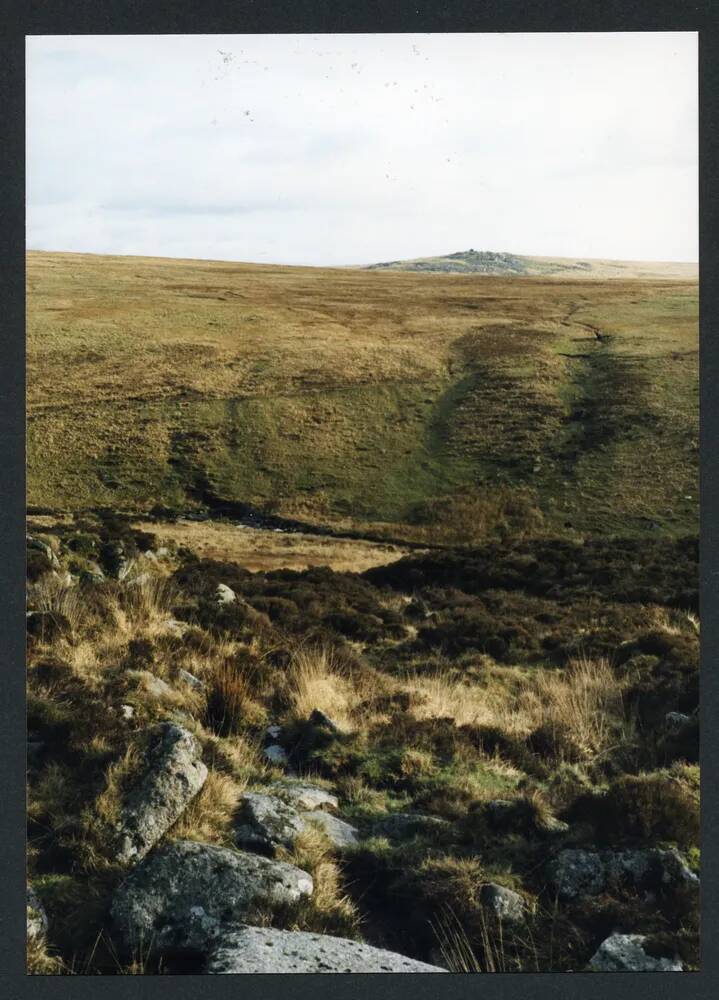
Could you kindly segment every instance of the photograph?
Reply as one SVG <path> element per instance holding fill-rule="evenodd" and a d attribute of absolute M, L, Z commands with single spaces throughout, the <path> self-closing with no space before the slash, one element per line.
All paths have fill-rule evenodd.
<path fill-rule="evenodd" d="M 40 977 L 341 973 L 695 973 L 700 972 L 699 575 L 699 217 L 698 32 L 646 31 L 109 34 L 28 34 L 25 38 L 26 238 L 26 732 L 27 974 Z"/>

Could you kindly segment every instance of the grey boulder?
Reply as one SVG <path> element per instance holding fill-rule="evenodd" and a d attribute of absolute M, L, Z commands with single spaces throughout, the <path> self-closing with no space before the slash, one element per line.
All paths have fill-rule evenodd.
<path fill-rule="evenodd" d="M 570 900 L 589 895 L 596 895 L 602 891 L 606 883 L 606 875 L 603 861 L 598 853 L 577 849 L 567 849 L 560 852 L 558 856 L 550 865 L 550 876 L 560 898 L 564 900 Z"/>
<path fill-rule="evenodd" d="M 645 936 L 632 934 L 614 934 L 604 940 L 588 963 L 588 970 L 599 972 L 683 972 L 683 966 L 677 958 L 655 957 L 648 954 L 644 951 Z"/>
<path fill-rule="evenodd" d="M 273 744 L 263 749 L 263 755 L 269 763 L 281 766 L 286 765 L 289 759 L 288 755 L 284 748 L 278 744 Z"/>
<path fill-rule="evenodd" d="M 235 603 L 237 599 L 236 593 L 228 585 L 221 583 L 217 587 L 215 593 L 215 599 L 219 605 L 223 606 Z"/>
<path fill-rule="evenodd" d="M 356 845 L 358 841 L 358 832 L 353 826 L 327 812 L 317 811 L 303 813 L 302 817 L 305 822 L 319 827 L 335 848 L 342 849 Z"/>
<path fill-rule="evenodd" d="M 249 846 L 265 850 L 273 850 L 278 846 L 290 847 L 296 838 L 305 828 L 304 821 L 296 809 L 279 798 L 261 793 L 245 793 L 240 803 L 237 816 L 238 822 L 235 833 L 237 843 L 244 846 Z"/>
<path fill-rule="evenodd" d="M 146 951 L 189 950 L 205 955 L 213 941 L 231 925 L 257 919 L 266 910 L 293 904 L 313 893 L 312 876 L 295 866 L 256 855 L 192 841 L 178 841 L 157 850 L 134 869 L 116 893 L 111 908 L 112 919 L 124 946 L 130 951 L 140 946 Z"/>
<path fill-rule="evenodd" d="M 201 748 L 193 735 L 181 727 L 171 723 L 163 723 L 158 730 L 157 737 L 149 752 L 148 766 L 144 777 L 131 792 L 122 810 L 118 832 L 118 860 L 125 862 L 142 859 L 177 820 L 205 783 L 208 771 L 201 758 Z"/>
<path fill-rule="evenodd" d="M 309 824 L 319 827 L 335 847 L 342 848 L 357 844 L 357 830 L 349 824 L 326 812 L 316 810 L 300 812 L 292 805 L 276 796 L 259 793 L 246 793 L 240 803 L 238 813 L 238 823 L 235 834 L 238 845 L 255 848 L 259 850 L 273 852 L 278 846 L 291 847 L 297 837 L 307 829 Z"/>
<path fill-rule="evenodd" d="M 245 926 L 233 929 L 219 939 L 209 957 L 205 972 L 210 974 L 273 973 L 445 973 L 446 969 L 414 960 L 398 954 L 351 940 L 307 932 Z"/>
<path fill-rule="evenodd" d="M 676 850 L 651 849 L 595 852 L 573 849 L 565 849 L 550 864 L 550 877 L 561 899 L 571 900 L 586 896 L 593 896 L 605 891 L 620 892 L 625 890 L 654 891 L 682 889 L 692 891 L 698 889 L 699 879 L 686 865 Z"/>
<path fill-rule="evenodd" d="M 522 896 L 513 890 L 495 883 L 487 883 L 480 888 L 480 901 L 484 909 L 488 911 L 500 922 L 506 924 L 518 924 L 524 921 L 525 915 L 525 905 Z"/>

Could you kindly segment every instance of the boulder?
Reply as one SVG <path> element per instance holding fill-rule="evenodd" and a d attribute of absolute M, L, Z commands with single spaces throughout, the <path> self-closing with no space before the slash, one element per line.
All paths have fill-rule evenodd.
<path fill-rule="evenodd" d="M 147 670 L 128 670 L 126 674 L 127 678 L 136 681 L 145 693 L 156 699 L 168 698 L 173 698 L 175 693 L 170 685 L 161 678 Z"/>
<path fill-rule="evenodd" d="M 231 925 L 258 918 L 268 908 L 290 905 L 313 893 L 313 881 L 309 874 L 294 866 L 257 855 L 192 841 L 178 841 L 156 850 L 133 870 L 117 891 L 111 906 L 112 919 L 124 948 L 131 951 L 139 946 L 158 952 L 178 949 L 207 955 L 213 941 Z"/>
<path fill-rule="evenodd" d="M 305 822 L 319 827 L 335 847 L 341 849 L 353 846 L 358 843 L 358 832 L 353 826 L 327 812 L 316 811 L 303 813 L 302 817 Z"/>
<path fill-rule="evenodd" d="M 676 850 L 644 849 L 618 851 L 591 852 L 573 849 L 567 849 L 560 852 L 556 859 L 550 863 L 550 875 L 560 898 L 567 900 L 596 895 L 605 891 L 616 893 L 628 890 L 633 891 L 698 890 L 699 879 L 686 865 Z"/>
<path fill-rule="evenodd" d="M 236 594 L 227 584 L 219 583 L 215 591 L 215 598 L 218 604 L 222 605 L 222 606 L 234 603 L 238 599 Z"/>
<path fill-rule="evenodd" d="M 358 843 L 357 830 L 349 824 L 324 811 L 299 811 L 292 805 L 277 796 L 260 793 L 246 793 L 241 800 L 238 811 L 238 824 L 235 834 L 237 844 L 266 852 L 273 853 L 278 846 L 291 847 L 297 837 L 306 830 L 309 823 L 318 826 L 335 846 L 341 849 Z"/>
<path fill-rule="evenodd" d="M 26 899 L 27 933 L 27 941 L 34 941 L 39 940 L 45 936 L 48 926 L 48 921 L 46 913 L 36 894 L 30 886 L 28 885 Z"/>
<path fill-rule="evenodd" d="M 245 926 L 234 928 L 217 940 L 207 962 L 206 972 L 210 974 L 272 973 L 445 973 L 446 969 L 414 960 L 401 955 L 352 940 L 307 932 Z"/>
<path fill-rule="evenodd" d="M 124 543 L 119 540 L 104 543 L 101 547 L 100 554 L 100 561 L 103 568 L 107 574 L 116 579 L 121 580 L 125 579 L 132 568 L 134 564 L 134 560 L 128 557 L 125 548 Z"/>
<path fill-rule="evenodd" d="M 287 753 L 283 747 L 278 744 L 273 744 L 263 749 L 263 755 L 269 763 L 282 766 L 286 765 L 289 759 Z"/>
<path fill-rule="evenodd" d="M 522 896 L 518 893 L 506 887 L 493 883 L 487 883 L 480 888 L 480 901 L 485 910 L 489 912 L 500 922 L 506 924 L 518 924 L 523 922 L 525 917 L 525 905 Z"/>
<path fill-rule="evenodd" d="M 269 788 L 275 794 L 297 808 L 310 812 L 320 809 L 338 809 L 339 802 L 337 797 L 324 789 L 304 782 L 275 782 Z"/>
<path fill-rule="evenodd" d="M 178 676 L 181 681 L 194 690 L 201 691 L 205 689 L 205 685 L 204 682 L 188 671 L 182 668 L 178 669 Z"/>
<path fill-rule="evenodd" d="M 148 754 L 148 767 L 144 777 L 130 794 L 121 814 L 118 833 L 118 860 L 127 862 L 143 858 L 177 820 L 202 787 L 207 777 L 207 768 L 201 758 L 201 749 L 193 734 L 172 723 L 163 723 L 159 728 L 157 737 Z"/>
<path fill-rule="evenodd" d="M 59 568 L 60 564 L 57 556 L 50 544 L 43 541 L 41 539 L 26 535 L 26 547 L 43 553 L 48 561 L 49 566 L 55 569 Z"/>
<path fill-rule="evenodd" d="M 550 864 L 550 876 L 560 898 L 564 900 L 571 900 L 587 895 L 596 895 L 602 891 L 606 883 L 606 875 L 603 861 L 598 853 L 577 849 L 567 849 L 560 852 L 556 859 Z"/>
<path fill-rule="evenodd" d="M 408 839 L 416 835 L 430 835 L 450 830 L 452 825 L 448 820 L 433 816 L 418 813 L 400 812 L 387 815 L 375 823 L 372 831 L 374 835 L 399 840 Z"/>
<path fill-rule="evenodd" d="M 611 934 L 599 947 L 589 962 L 587 967 L 589 971 L 604 972 L 680 972 L 684 970 L 682 964 L 677 958 L 655 957 L 648 954 L 644 949 L 645 937 L 637 934 Z"/>
<path fill-rule="evenodd" d="M 260 793 L 246 793 L 240 803 L 237 816 L 238 824 L 235 833 L 236 842 L 240 845 L 273 852 L 277 846 L 290 847 L 298 835 L 304 831 L 306 825 L 299 813 L 293 806 L 276 797 Z"/>

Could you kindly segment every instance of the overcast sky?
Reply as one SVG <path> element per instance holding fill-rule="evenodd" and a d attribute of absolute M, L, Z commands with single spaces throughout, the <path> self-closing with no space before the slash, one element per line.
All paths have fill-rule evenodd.
<path fill-rule="evenodd" d="M 46 36 L 27 39 L 27 240 L 29 248 L 318 265 L 358 264 L 476 249 L 533 254 L 656 260 L 698 259 L 696 34 L 695 33 L 146 36 Z"/>

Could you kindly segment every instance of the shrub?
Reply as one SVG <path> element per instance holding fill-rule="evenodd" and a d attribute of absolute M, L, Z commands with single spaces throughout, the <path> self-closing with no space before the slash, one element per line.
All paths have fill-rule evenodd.
<path fill-rule="evenodd" d="M 598 837 L 603 843 L 614 845 L 624 842 L 646 845 L 664 842 L 674 843 L 683 849 L 699 844 L 699 797 L 695 771 L 689 768 L 676 768 L 669 771 L 660 771 L 636 775 L 624 775 L 613 782 L 605 793 L 580 798 L 570 812 L 570 818 L 589 819 L 593 824 Z"/>
<path fill-rule="evenodd" d="M 221 736 L 232 735 L 251 725 L 259 725 L 264 721 L 266 713 L 254 698 L 246 665 L 228 660 L 217 665 L 210 675 L 205 713 L 205 722 L 211 730 Z"/>

